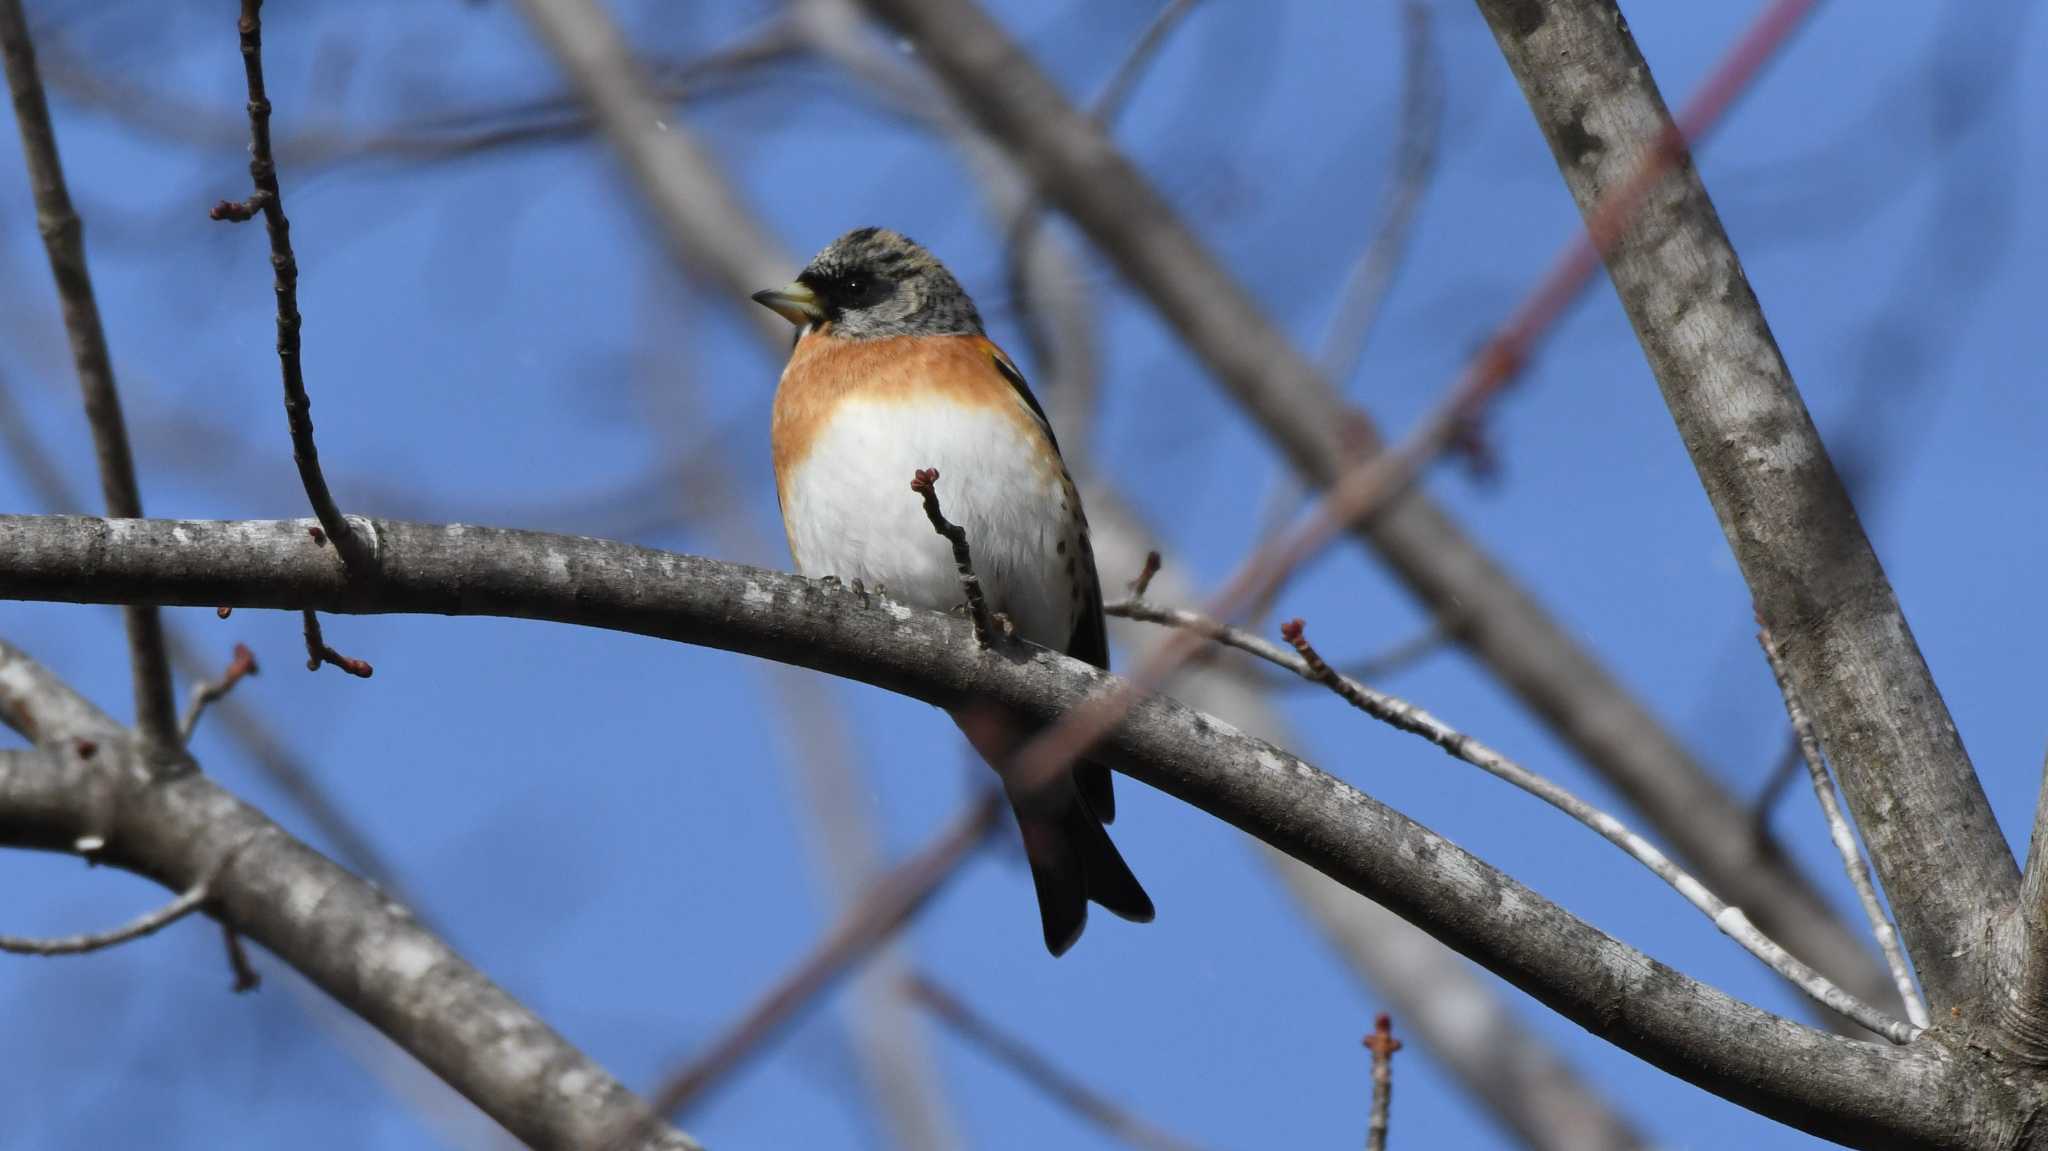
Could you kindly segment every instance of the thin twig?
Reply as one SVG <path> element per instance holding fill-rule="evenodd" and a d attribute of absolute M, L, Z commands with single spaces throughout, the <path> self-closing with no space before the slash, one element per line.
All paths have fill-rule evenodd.
<path fill-rule="evenodd" d="M 1028 303 L 1035 297 L 1028 282 L 1033 264 L 1024 253 L 1034 241 L 1044 217 L 1045 197 L 1036 182 L 1030 182 L 1006 229 L 1004 266 L 1009 270 L 1009 291 L 1019 308 L 1018 321 L 1036 363 L 1044 364 L 1055 360 L 1048 352 L 1050 341 L 1043 324 Z M 1089 116 L 1106 131 L 1120 113 L 1172 32 L 1193 9 L 1198 0 L 1168 0 L 1144 27 L 1123 60 L 1089 107 Z"/>
<path fill-rule="evenodd" d="M 1900 1045 L 1909 1042 L 1919 1031 L 1848 993 L 1757 930 L 1740 908 L 1729 906 L 1642 837 L 1611 816 L 1414 705 L 1379 692 L 1335 672 L 1308 642 L 1299 619 L 1282 626 L 1293 652 L 1201 613 L 1127 602 L 1116 607 L 1127 618 L 1169 626 L 1191 636 L 1216 642 L 1250 653 L 1325 686 L 1368 715 L 1398 729 L 1428 740 L 1449 754 L 1536 796 L 1600 834 L 1667 882 L 1730 937 L 1816 1001 Z"/>
<path fill-rule="evenodd" d="M 1753 824 L 1756 837 L 1761 841 L 1770 837 L 1771 814 L 1802 766 L 1802 757 L 1797 732 L 1788 733 L 1785 746 L 1769 777 L 1759 789 L 1752 803 Z"/>
<path fill-rule="evenodd" d="M 264 219 L 271 250 L 277 308 L 277 350 L 294 461 L 313 512 L 348 570 L 358 575 L 368 570 L 370 559 L 368 546 L 341 512 L 330 491 L 320 465 L 301 362 L 301 318 L 297 305 L 298 271 L 272 149 L 270 122 L 272 107 L 266 92 L 263 69 L 260 12 L 263 0 L 242 0 L 238 29 L 247 87 L 250 136 L 250 172 L 255 191 L 246 201 L 221 201 L 210 213 L 215 220 L 245 221 L 260 213 Z"/>
<path fill-rule="evenodd" d="M 223 922 L 221 926 L 226 953 L 234 979 L 231 988 L 237 995 L 257 989 L 261 984 L 261 978 L 251 963 L 239 933 L 230 925 Z"/>
<path fill-rule="evenodd" d="M 259 669 L 252 651 L 245 644 L 237 643 L 234 647 L 231 660 L 219 678 L 194 684 L 188 706 L 179 728 L 180 743 L 189 744 L 201 716 L 209 706 L 227 695 L 244 677 L 257 674 Z"/>
<path fill-rule="evenodd" d="M 200 909 L 211 896 L 211 881 L 201 881 L 169 903 L 153 910 L 120 927 L 103 932 L 44 939 L 0 935 L 0 951 L 13 954 L 44 956 L 61 956 L 81 954 L 107 949 L 152 934 Z"/>
<path fill-rule="evenodd" d="M 325 643 L 321 625 L 314 610 L 304 610 L 302 614 L 305 640 L 308 655 L 307 664 L 308 671 L 317 671 L 322 664 L 332 665 L 351 675 L 361 678 L 371 678 L 374 670 L 371 664 L 363 660 L 343 655 Z"/>
<path fill-rule="evenodd" d="M 1391 1070 L 1391 1056 L 1402 1048 L 1402 1043 L 1393 1036 L 1390 1016 L 1384 1012 L 1377 1015 L 1374 1030 L 1361 1041 L 1371 1054 L 1371 1072 L 1372 1092 L 1366 1141 L 1367 1151 L 1385 1151 L 1388 1137 L 1392 1081 Z"/>
<path fill-rule="evenodd" d="M 96 454 L 102 489 L 109 516 L 140 519 L 144 512 L 111 358 L 84 250 L 82 222 L 70 198 L 21 0 L 0 0 L 0 47 L 37 212 L 37 221 L 57 290 Z M 137 723 L 153 763 L 171 763 L 180 757 L 171 677 L 159 611 L 153 606 L 130 605 L 123 610 L 129 646 Z"/>
<path fill-rule="evenodd" d="M 1757 638 L 1782 696 L 1799 749 L 1834 844 L 1861 903 L 1913 1026 L 1924 1029 L 1930 1025 L 1929 1011 L 1913 977 L 1901 941 L 1876 892 L 1874 882 L 1826 766 L 1813 724 L 1796 690 L 1769 628 L 1762 628 Z"/>
<path fill-rule="evenodd" d="M 985 646 L 993 644 L 996 633 L 980 582 L 975 572 L 965 529 L 948 521 L 942 513 L 936 489 L 939 472 L 936 468 L 917 469 L 911 482 L 911 490 L 920 495 L 925 513 L 934 530 L 950 542 L 960 581 L 979 641 Z"/>
<path fill-rule="evenodd" d="M 1384 196 L 1381 221 L 1370 242 L 1351 269 L 1324 338 L 1320 362 L 1325 378 L 1341 390 L 1356 372 L 1395 275 L 1403 262 L 1417 213 L 1436 166 L 1443 108 L 1442 77 L 1434 49 L 1429 5 L 1421 0 L 1404 0 L 1401 13 L 1404 30 L 1402 60 L 1403 79 L 1396 159 Z"/>
<path fill-rule="evenodd" d="M 1130 1113 L 968 1007 L 962 1000 L 926 976 L 913 974 L 904 980 L 903 993 L 928 1010 L 959 1037 L 967 1040 L 1071 1112 L 1087 1120 L 1120 1141 L 1146 1151 L 1194 1151 L 1196 1146 Z"/>
<path fill-rule="evenodd" d="M 1163 562 L 1161 554 L 1157 549 L 1148 551 L 1140 571 L 1128 586 L 1133 599 L 1142 600 L 1147 593 L 1153 580 L 1161 570 Z"/>
<path fill-rule="evenodd" d="M 700 1097 L 775 1034 L 801 1010 L 910 921 L 950 877 L 955 876 L 977 847 L 988 841 L 1003 805 L 992 791 L 977 800 L 927 846 L 887 871 L 803 960 L 785 974 L 753 1007 L 687 1064 L 668 1076 L 653 1101 L 655 1115 L 672 1115 Z"/>

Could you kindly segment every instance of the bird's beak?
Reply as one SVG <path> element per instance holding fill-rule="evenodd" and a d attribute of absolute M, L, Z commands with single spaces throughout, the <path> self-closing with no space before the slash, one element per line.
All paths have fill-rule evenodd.
<path fill-rule="evenodd" d="M 794 282 L 785 288 L 760 291 L 751 295 L 753 300 L 774 311 L 799 328 L 826 320 L 826 313 L 816 293 L 800 282 Z"/>

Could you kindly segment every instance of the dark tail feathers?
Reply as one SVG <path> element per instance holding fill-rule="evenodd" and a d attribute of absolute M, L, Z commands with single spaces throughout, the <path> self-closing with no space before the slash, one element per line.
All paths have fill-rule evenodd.
<path fill-rule="evenodd" d="M 1010 795 L 1035 885 L 1046 946 L 1055 957 L 1064 953 L 1080 936 L 1087 919 L 1087 902 L 1092 900 L 1114 914 L 1133 922 L 1148 922 L 1154 918 L 1154 905 L 1127 865 L 1074 780 L 1063 780 L 1035 796 Z M 1097 764 L 1078 764 L 1079 771 L 1108 773 Z"/>

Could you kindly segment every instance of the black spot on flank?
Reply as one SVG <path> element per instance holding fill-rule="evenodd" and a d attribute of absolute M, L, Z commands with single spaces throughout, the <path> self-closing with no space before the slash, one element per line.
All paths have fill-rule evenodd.
<path fill-rule="evenodd" d="M 1068 548 L 1066 541 L 1062 540 L 1056 546 L 1056 554 L 1063 555 L 1067 552 Z"/>
<path fill-rule="evenodd" d="M 1065 570 L 1070 577 L 1074 576 L 1076 572 L 1076 565 L 1074 557 L 1069 556 L 1066 561 Z"/>

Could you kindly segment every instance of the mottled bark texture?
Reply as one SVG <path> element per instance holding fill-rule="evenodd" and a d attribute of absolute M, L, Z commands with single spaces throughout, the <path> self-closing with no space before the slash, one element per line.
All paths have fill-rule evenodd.
<path fill-rule="evenodd" d="M 0 751 L 0 845 L 73 853 L 144 875 L 177 892 L 208 882 L 208 912 L 264 947 L 397 1043 L 529 1147 L 575 1151 L 611 1145 L 625 1151 L 696 1151 L 698 1144 L 651 1117 L 630 1092 L 422 926 L 402 907 L 296 839 L 261 813 L 194 771 L 168 778 L 153 770 L 134 737 L 21 652 L 0 641 L 0 719 L 35 738 L 38 749 Z"/>
<path fill-rule="evenodd" d="M 1141 700 L 1094 753 L 1116 768 L 1231 823 L 1400 915 L 1603 1038 L 1701 1087 L 1785 1123 L 1855 1146 L 1966 1147 L 2019 1136 L 2017 1113 L 2001 1083 L 1976 1073 L 1974 1058 L 1931 1042 L 1890 1048 L 1831 1036 L 1741 1003 L 1613 939 L 1439 836 L 1298 758 L 1167 697 Z M 505 616 L 599 627 L 737 651 L 854 678 L 950 709 L 983 701 L 1047 722 L 1116 683 L 1108 674 L 1060 655 L 1021 645 L 983 648 L 967 622 L 792 575 L 591 539 L 479 527 L 360 521 L 377 551 L 379 579 L 351 582 L 327 550 L 307 540 L 308 521 L 211 522 L 0 516 L 0 595 L 43 600 Z M 236 813 L 197 778 L 151 795 L 209 808 L 203 826 L 228 823 Z M 258 940 L 273 924 L 260 917 L 247 927 Z M 170 825 L 179 805 L 152 822 Z M 359 912 L 377 913 L 373 895 Z"/>
<path fill-rule="evenodd" d="M 1451 1073 L 1484 1111 L 1532 1151 L 1631 1151 L 1648 1145 L 1622 1112 L 1523 1019 L 1499 986 L 1417 927 L 1278 850 L 1258 844 L 1258 858 L 1279 879 L 1336 952 L 1387 1005 L 1410 1040 L 1418 1040 L 1437 1064 Z M 1223 662 L 1241 657 L 1225 651 L 1219 661 L 1197 661 L 1176 674 L 1175 695 L 1276 744 L 1294 745 L 1262 679 Z M 1113 489 L 1083 484 L 1098 563 L 1109 587 L 1140 570 L 1157 541 Z M 1170 554 L 1150 584 L 1149 597 L 1166 604 L 1193 602 L 1196 592 Z M 1144 651 L 1171 634 L 1158 626 L 1111 618 L 1111 637 L 1125 650 Z"/>
<path fill-rule="evenodd" d="M 1937 1019 L 1953 1008 L 1982 1010 L 1990 990 L 1992 932 L 2016 907 L 2019 872 L 1887 580 L 1799 395 L 1754 293 L 1695 168 L 1683 155 L 1654 186 L 1604 256 L 1610 275 L 1754 597 L 1759 617 L 1777 639 L 1800 695 L 1812 708 Z M 1591 219 L 1607 193 L 1624 185 L 1671 141 L 1672 123 L 1642 56 L 1613 0 L 1479 0 L 1582 214 Z"/>
<path fill-rule="evenodd" d="M 1638 811 L 1679 856 L 1723 897 L 1744 908 L 1766 933 L 1867 1002 L 1889 1004 L 1896 998 L 1861 931 L 1848 925 L 1766 836 L 1757 836 L 1747 809 L 1682 748 L 1659 721 L 1425 493 L 1411 490 L 1356 530 L 1431 612 L 1460 621 L 1455 636 Z M 862 0 L 870 11 L 899 31 L 994 140 L 998 140 L 1170 325 L 1313 487 L 1325 488 L 1356 460 L 1355 447 L 1375 436 L 1365 415 L 1345 402 L 1088 116 L 1077 108 L 983 11 L 959 0 Z"/>

